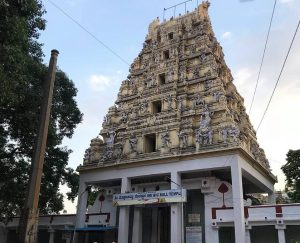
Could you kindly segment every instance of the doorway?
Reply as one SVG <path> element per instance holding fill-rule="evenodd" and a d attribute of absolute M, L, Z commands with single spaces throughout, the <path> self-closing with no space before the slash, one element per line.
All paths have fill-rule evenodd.
<path fill-rule="evenodd" d="M 142 230 L 142 242 L 145 243 L 170 243 L 170 207 L 168 206 L 154 206 L 156 207 L 151 206 L 151 207 L 148 206 L 142 209 L 142 223 L 143 221 Z"/>

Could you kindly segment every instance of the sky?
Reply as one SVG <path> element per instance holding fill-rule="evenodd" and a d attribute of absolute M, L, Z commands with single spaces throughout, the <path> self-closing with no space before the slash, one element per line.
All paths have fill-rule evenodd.
<path fill-rule="evenodd" d="M 46 30 L 41 33 L 40 41 L 44 43 L 45 63 L 49 61 L 51 49 L 59 49 L 58 65 L 73 81 L 78 90 L 77 100 L 79 108 L 84 114 L 82 123 L 78 125 L 72 138 L 64 140 L 64 145 L 74 151 L 70 156 L 69 166 L 75 168 L 82 163 L 85 150 L 89 147 L 90 140 L 98 136 L 103 119 L 109 107 L 114 105 L 121 82 L 127 78 L 129 66 L 141 50 L 150 22 L 158 17 L 162 20 L 164 9 L 181 2 L 181 0 L 42 0 L 47 12 L 44 17 L 47 21 Z M 268 28 L 274 3 L 274 0 L 211 0 L 209 12 L 214 32 L 223 49 L 225 60 L 231 70 L 237 90 L 243 96 L 247 112 L 249 111 L 264 47 Z M 285 162 L 286 154 L 289 149 L 300 149 L 300 57 L 300 30 L 297 34 L 284 70 L 267 113 L 257 133 L 258 142 L 265 151 L 270 163 L 272 171 L 278 178 L 279 182 L 275 185 L 276 189 L 284 189 L 284 176 L 280 168 Z M 250 120 L 256 130 L 276 82 L 285 57 L 300 17 L 300 0 L 277 0 L 275 11 L 264 62 L 255 98 L 250 116 Z M 192 11 L 197 5 L 197 0 L 193 0 L 187 3 L 187 10 Z M 75 211 L 75 205 L 67 202 L 66 208 L 69 214 Z M 184 4 L 176 8 L 176 17 L 179 13 L 184 14 Z M 173 10 L 167 10 L 164 17 L 168 19 L 174 14 Z M 102 43 L 111 49 L 118 57 L 102 45 Z"/>

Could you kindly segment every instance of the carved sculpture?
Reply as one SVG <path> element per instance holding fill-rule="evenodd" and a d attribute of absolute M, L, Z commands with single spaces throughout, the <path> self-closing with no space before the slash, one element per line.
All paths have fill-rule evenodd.
<path fill-rule="evenodd" d="M 147 99 L 144 99 L 140 104 L 140 113 L 142 113 L 142 114 L 147 112 L 148 104 L 148 103 Z"/>
<path fill-rule="evenodd" d="M 182 148 L 186 148 L 188 145 L 188 135 L 185 131 L 181 130 L 180 131 L 178 134 L 179 139 L 180 141 L 180 145 Z"/>
<path fill-rule="evenodd" d="M 168 129 L 166 128 L 161 134 L 161 145 L 162 147 L 166 147 L 169 148 L 171 144 L 171 141 Z"/>
<path fill-rule="evenodd" d="M 196 107 L 196 106 L 200 106 L 202 108 L 205 104 L 205 102 L 203 98 L 202 99 L 199 93 L 193 100 L 193 109 L 197 108 Z"/>
<path fill-rule="evenodd" d="M 211 146 L 213 139 L 213 134 L 212 130 L 208 129 L 198 129 L 196 132 L 196 143 L 198 143 L 200 145 L 205 145 L 210 144 Z"/>
<path fill-rule="evenodd" d="M 208 129 L 210 125 L 212 119 L 211 117 L 214 113 L 209 111 L 206 105 L 205 110 L 201 115 L 200 118 L 200 130 Z"/>
<path fill-rule="evenodd" d="M 131 134 L 129 138 L 129 143 L 131 152 L 134 153 L 132 152 L 137 152 L 137 141 L 138 141 L 136 136 L 133 134 Z"/>
<path fill-rule="evenodd" d="M 167 103 L 167 108 L 168 110 L 172 110 L 173 108 L 172 107 L 173 99 L 171 94 L 168 95 L 164 97 L 164 101 L 168 102 Z"/>
<path fill-rule="evenodd" d="M 122 112 L 121 115 L 121 123 L 127 123 L 128 119 L 128 114 L 126 112 Z"/>

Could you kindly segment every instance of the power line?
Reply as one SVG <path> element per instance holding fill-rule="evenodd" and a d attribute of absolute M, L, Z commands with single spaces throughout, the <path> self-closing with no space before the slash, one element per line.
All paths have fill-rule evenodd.
<path fill-rule="evenodd" d="M 277 1 L 278 0 L 274 0 L 274 4 L 272 13 L 269 26 L 266 40 L 263 52 L 262 59 L 261 61 L 259 70 L 254 91 L 252 98 L 252 99 L 249 111 L 249 117 L 252 109 L 252 107 L 256 93 L 257 88 L 260 77 L 261 72 L 263 63 L 264 61 L 265 54 L 268 42 L 270 32 L 272 24 L 274 14 Z"/>
<path fill-rule="evenodd" d="M 280 72 L 278 77 L 274 88 L 270 98 L 268 102 L 267 106 L 265 110 L 258 126 L 256 130 L 257 132 L 258 130 L 259 129 L 262 122 L 265 116 L 270 104 L 273 97 L 274 93 L 276 89 L 281 76 L 286 63 L 288 57 L 292 46 L 295 38 L 298 31 L 299 26 L 300 24 L 300 20 L 299 20 L 296 30 L 293 37 L 290 45 L 286 56 Z"/>
<path fill-rule="evenodd" d="M 88 34 L 99 43 L 109 51 L 123 62 L 129 66 L 130 66 L 130 64 L 118 54 L 116 52 L 103 42 L 101 40 L 88 30 L 71 16 L 65 11 L 60 7 L 52 1 L 50 0 L 47 1 L 61 12 L 73 22 L 77 25 L 84 31 Z"/>

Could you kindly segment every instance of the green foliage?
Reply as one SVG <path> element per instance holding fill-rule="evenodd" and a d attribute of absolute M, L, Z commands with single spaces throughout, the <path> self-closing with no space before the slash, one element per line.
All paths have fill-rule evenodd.
<path fill-rule="evenodd" d="M 37 42 L 39 32 L 45 29 L 45 20 L 41 17 L 45 12 L 39 0 L 16 1 L 0 0 L 0 221 L 5 221 L 11 216 L 19 214 L 24 203 L 26 190 L 29 178 L 30 166 L 35 142 L 37 135 L 40 106 L 43 95 L 43 83 L 48 69 L 42 62 L 43 54 L 41 48 L 41 44 Z M 75 99 L 77 91 L 73 83 L 62 70 L 58 70 L 56 74 L 52 110 L 49 128 L 39 206 L 41 213 L 57 213 L 63 209 L 63 196 L 58 189 L 60 185 L 66 183 L 72 190 L 66 194 L 72 201 L 77 196 L 79 175 L 72 169 L 67 167 L 69 155 L 71 151 L 61 145 L 63 139 L 72 137 L 76 125 L 82 121 L 82 115 L 77 106 Z"/>
<path fill-rule="evenodd" d="M 287 163 L 283 166 L 281 168 L 286 177 L 286 191 L 292 203 L 293 202 L 300 202 L 300 150 L 289 150 L 287 154 Z"/>

